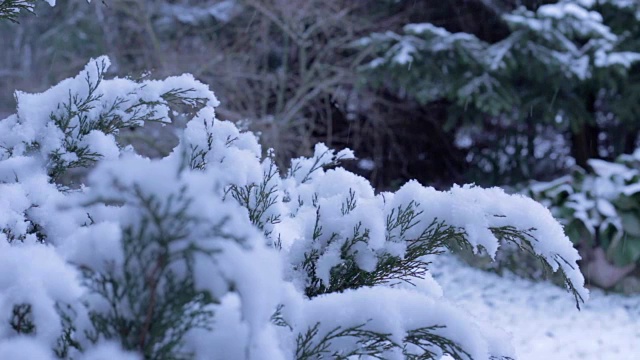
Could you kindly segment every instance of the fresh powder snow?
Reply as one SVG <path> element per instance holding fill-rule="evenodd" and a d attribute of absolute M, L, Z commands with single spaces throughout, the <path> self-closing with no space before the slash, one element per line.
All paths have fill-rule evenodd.
<path fill-rule="evenodd" d="M 470 267 L 452 256 L 434 258 L 430 273 L 439 283 L 445 296 L 458 306 L 471 313 L 476 317 L 510 334 L 517 358 L 521 360 L 539 360 L 543 359 L 562 360 L 637 360 L 640 350 L 640 297 L 606 293 L 595 288 L 591 292 L 589 301 L 578 311 L 562 289 L 547 282 L 534 282 L 509 273 L 502 276 Z"/>

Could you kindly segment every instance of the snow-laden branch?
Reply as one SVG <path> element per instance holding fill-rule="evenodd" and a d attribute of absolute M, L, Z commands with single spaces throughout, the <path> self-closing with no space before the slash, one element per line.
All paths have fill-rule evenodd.
<path fill-rule="evenodd" d="M 17 93 L 18 112 L 0 122 L 0 244 L 7 261 L 0 262 L 0 312 L 5 313 L 0 338 L 0 358 L 8 358 L 28 342 L 37 358 L 92 358 L 95 354 L 122 359 L 138 354 L 145 358 L 270 359 L 309 359 L 365 356 L 389 359 L 437 358 L 446 352 L 457 359 L 509 359 L 514 355 L 505 335 L 475 322 L 472 317 L 450 305 L 429 273 L 429 259 L 454 246 L 471 246 L 495 254 L 502 241 L 512 241 L 567 277 L 567 284 L 579 303 L 587 298 L 574 249 L 548 211 L 530 199 L 506 194 L 501 190 L 462 186 L 443 193 L 411 181 L 397 191 L 376 194 L 368 181 L 339 167 L 340 161 L 355 157 L 350 150 L 336 152 L 318 143 L 312 157 L 294 159 L 286 172 L 276 167 L 271 150 L 264 157 L 257 137 L 215 117 L 216 98 L 207 86 L 187 75 L 154 81 L 104 78 L 110 62 L 103 57 L 91 61 L 77 77 L 67 79 L 42 94 Z M 148 121 L 169 122 L 175 111 L 191 118 L 170 156 L 152 160 L 118 144 L 115 136 L 122 127 L 141 126 Z M 89 174 L 81 183 L 69 183 L 64 175 L 72 167 L 86 168 Z"/>

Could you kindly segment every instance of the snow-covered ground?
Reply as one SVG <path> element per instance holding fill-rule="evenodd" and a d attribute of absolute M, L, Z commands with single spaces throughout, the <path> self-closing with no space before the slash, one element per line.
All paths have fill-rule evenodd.
<path fill-rule="evenodd" d="M 451 257 L 442 257 L 430 266 L 431 272 L 441 285 L 447 298 L 472 313 L 481 321 L 501 328 L 513 335 L 513 342 L 520 360 L 571 360 L 575 359 L 594 360 L 640 360 L 640 296 L 632 297 L 607 294 L 598 290 L 592 290 L 590 300 L 578 311 L 571 295 L 562 289 L 545 282 L 538 283 L 522 279 L 513 275 L 500 276 L 475 269 L 465 265 Z"/>

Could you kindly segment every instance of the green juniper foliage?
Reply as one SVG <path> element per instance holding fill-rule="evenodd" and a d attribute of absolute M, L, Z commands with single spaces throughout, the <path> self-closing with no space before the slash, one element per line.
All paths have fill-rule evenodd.
<path fill-rule="evenodd" d="M 97 92 L 104 77 L 107 66 L 104 60 L 95 63 L 96 71 L 95 79 L 89 71 L 85 79 L 88 91 L 83 95 L 69 93 L 68 98 L 65 102 L 59 104 L 57 111 L 52 113 L 50 117 L 53 122 L 64 134 L 63 147 L 53 152 L 50 156 L 49 174 L 53 180 L 60 178 L 69 169 L 79 167 L 88 168 L 101 158 L 100 154 L 90 149 L 88 145 L 83 145 L 84 138 L 92 132 L 97 130 L 107 135 L 116 135 L 121 129 L 142 127 L 145 123 L 156 122 L 167 122 L 165 118 L 159 117 L 157 107 L 171 105 L 185 105 L 192 110 L 201 108 L 205 104 L 206 99 L 191 95 L 194 89 L 171 89 L 160 95 L 160 99 L 150 100 L 139 98 L 133 103 L 125 96 L 118 96 L 107 102 L 103 101 L 104 94 Z M 66 160 L 69 153 L 76 156 L 71 160 Z M 34 148 L 39 148 L 39 143 L 33 143 Z M 145 85 L 141 83 L 139 90 L 143 90 Z"/>
<path fill-rule="evenodd" d="M 264 179 L 258 184 L 251 184 L 240 187 L 236 185 L 230 185 L 228 191 L 231 195 L 239 204 L 247 209 L 250 221 L 261 230 L 264 231 L 266 237 L 270 238 L 272 232 L 264 227 L 268 224 L 273 225 L 279 223 L 282 215 L 270 213 L 270 209 L 278 202 L 278 198 L 277 187 L 274 183 L 275 178 L 280 175 L 274 161 L 273 153 L 271 151 L 267 158 L 262 162 L 265 168 Z"/>
<path fill-rule="evenodd" d="M 33 316 L 32 311 L 31 305 L 25 303 L 13 306 L 13 312 L 12 317 L 10 323 L 11 327 L 16 333 L 21 334 L 29 334 L 35 331 L 35 325 L 33 324 L 32 317 Z"/>
<path fill-rule="evenodd" d="M 96 271 L 86 265 L 82 268 L 87 288 L 105 299 L 110 306 L 107 312 L 91 311 L 89 315 L 95 328 L 89 336 L 94 343 L 102 339 L 119 339 L 125 349 L 137 350 L 147 359 L 191 359 L 193 354 L 182 351 L 182 341 L 187 332 L 195 328 L 208 328 L 213 324 L 214 312 L 207 306 L 215 302 L 210 293 L 197 290 L 194 284 L 193 269 L 194 257 L 198 252 L 212 257 L 216 251 L 191 244 L 179 250 L 173 250 L 177 243 L 184 242 L 204 220 L 189 215 L 190 200 L 183 189 L 176 194 L 169 194 L 164 200 L 145 193 L 144 189 L 133 188 L 133 195 L 141 212 L 137 222 L 123 229 L 122 236 L 124 263 L 121 268 L 113 267 L 107 272 Z M 208 231 L 218 236 L 222 234 L 220 225 L 212 224 Z M 185 268 L 176 272 L 176 265 Z M 132 191 L 124 187 L 122 191 Z"/>
<path fill-rule="evenodd" d="M 360 357 L 365 356 L 378 359 L 383 359 L 384 352 L 398 346 L 390 338 L 390 334 L 384 334 L 364 329 L 365 324 L 350 327 L 348 328 L 336 327 L 323 336 L 319 336 L 319 328 L 320 324 L 317 323 L 304 333 L 298 334 L 296 341 L 296 359 L 301 360 L 306 360 L 328 358 L 346 360 L 354 356 Z M 354 337 L 359 347 L 349 351 L 337 351 L 329 349 L 332 341 L 344 337 Z"/>
<path fill-rule="evenodd" d="M 433 334 L 433 330 L 439 327 L 435 326 L 416 329 L 409 331 L 405 339 L 405 343 L 404 354 L 408 360 L 412 360 L 433 359 L 437 358 L 442 351 L 446 352 L 456 359 L 470 358 L 470 355 L 458 345 L 443 337 Z M 407 351 L 408 345 L 414 345 L 421 349 L 423 353 L 419 355 L 414 355 L 410 352 Z"/>

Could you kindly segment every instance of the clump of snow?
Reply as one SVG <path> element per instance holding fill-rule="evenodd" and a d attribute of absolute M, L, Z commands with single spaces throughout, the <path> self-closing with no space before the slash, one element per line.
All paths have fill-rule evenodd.
<path fill-rule="evenodd" d="M 560 19 L 566 16 L 571 16 L 581 20 L 590 20 L 598 22 L 602 22 L 602 17 L 600 13 L 593 11 L 589 11 L 573 2 L 563 2 L 565 3 L 544 5 L 537 9 L 539 15 Z"/>
<path fill-rule="evenodd" d="M 113 343 L 109 342 L 105 342 L 93 348 L 92 348 L 80 357 L 80 360 L 110 360 L 114 359 L 123 360 L 138 360 L 141 358 L 134 353 L 128 352 L 123 351 L 119 346 Z"/>
<path fill-rule="evenodd" d="M 595 65 L 599 67 L 607 67 L 617 65 L 619 65 L 625 68 L 629 68 L 636 62 L 640 61 L 640 54 L 633 52 L 621 52 L 607 53 L 601 50 L 597 50 L 595 56 Z"/>
<path fill-rule="evenodd" d="M 55 359 L 49 348 L 41 342 L 30 337 L 25 336 L 21 336 L 8 339 L 7 338 L 0 340 L 0 357 L 6 359 L 52 360 Z"/>
<path fill-rule="evenodd" d="M 75 303 L 83 291 L 81 287 L 77 282 L 77 274 L 75 269 L 61 258 L 53 247 L 37 244 L 27 244 L 20 246 L 9 246 L 6 241 L 0 241 L 0 264 L 0 313 L 10 315 L 13 311 L 14 307 L 23 304 L 30 304 L 33 323 L 38 330 L 33 336 L 44 346 L 49 347 L 54 345 L 61 331 L 58 313 L 56 309 L 56 303 Z M 13 331 L 7 321 L 3 321 L 0 325 L 0 333 L 4 341 Z"/>
<path fill-rule="evenodd" d="M 375 169 L 375 163 L 373 160 L 369 159 L 360 159 L 357 164 L 360 169 L 370 171 L 374 169 Z"/>
<path fill-rule="evenodd" d="M 495 353 L 505 357 L 514 357 L 513 348 L 504 345 L 504 339 L 509 336 L 501 332 L 499 337 L 477 336 L 481 332 L 477 325 L 470 321 L 467 314 L 443 300 L 423 295 L 408 289 L 396 289 L 383 287 L 352 290 L 337 294 L 330 294 L 313 299 L 304 305 L 302 318 L 294 323 L 304 329 L 320 323 L 319 332 L 321 336 L 338 327 L 347 327 L 365 324 L 364 329 L 384 333 L 391 333 L 393 342 L 402 343 L 409 329 L 433 328 L 432 334 L 445 337 L 461 345 L 472 359 L 487 359 Z M 331 350 L 338 354 L 348 353 L 355 344 L 351 341 L 345 340 L 331 344 Z M 401 349 L 394 349 L 382 355 L 384 359 L 406 359 Z M 335 321 L 330 321 L 325 316 L 331 312 Z M 433 349 L 440 357 L 445 351 Z M 445 323 L 447 327 L 439 328 L 439 325 Z"/>

